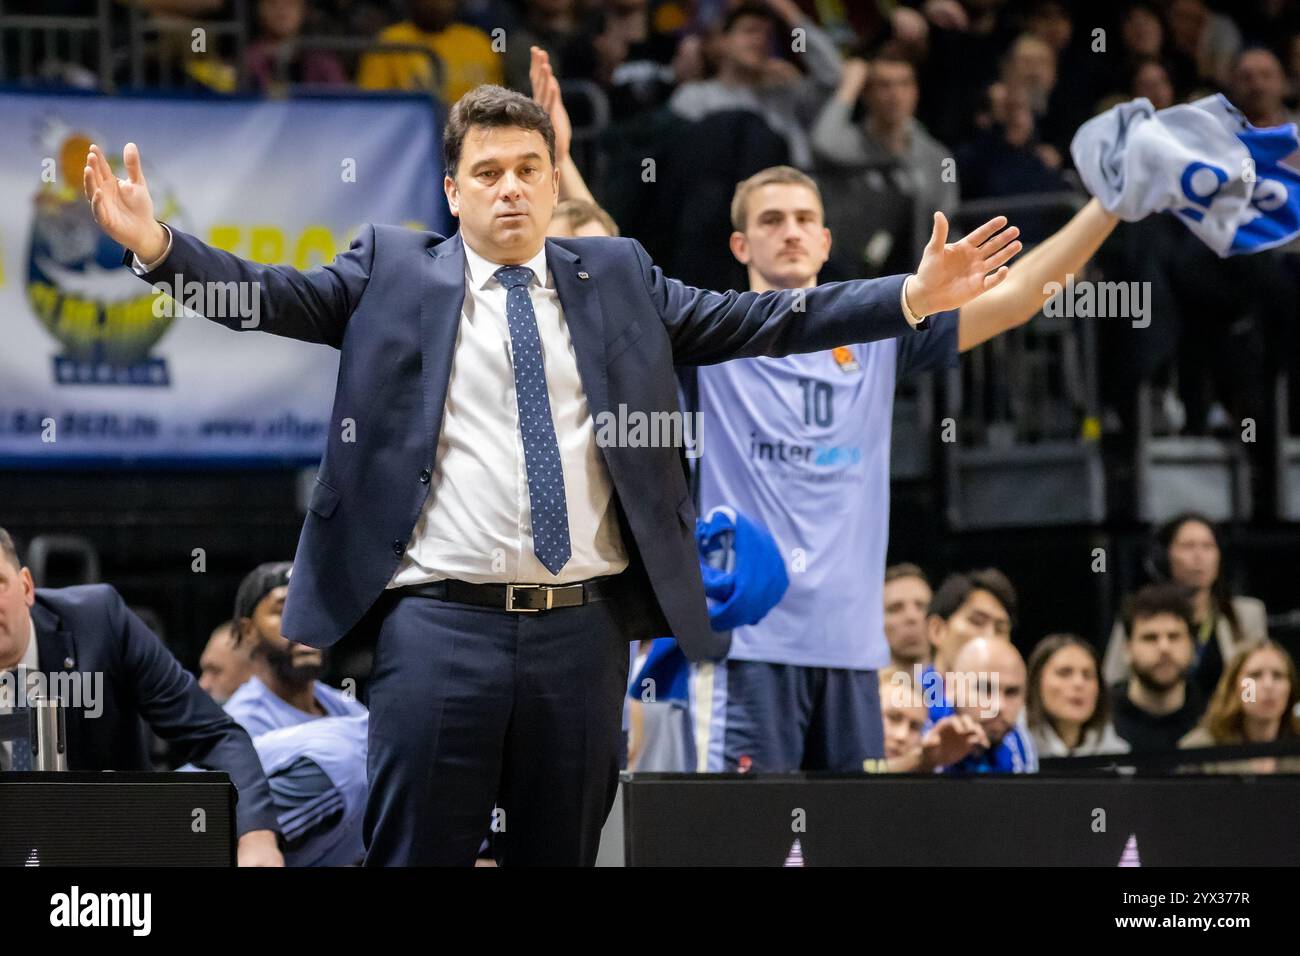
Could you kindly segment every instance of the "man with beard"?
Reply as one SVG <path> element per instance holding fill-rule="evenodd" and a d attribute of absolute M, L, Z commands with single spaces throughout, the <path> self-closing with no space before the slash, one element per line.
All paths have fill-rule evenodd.
<path fill-rule="evenodd" d="M 1180 738 L 1195 726 L 1203 710 L 1203 703 L 1194 685 L 1187 680 L 1194 654 L 1192 613 L 1185 589 L 1175 584 L 1156 584 L 1141 589 L 1131 600 L 1126 612 L 1131 675 L 1126 684 L 1117 684 L 1113 692 L 1116 703 L 1114 722 L 1118 735 L 1128 742 L 1134 752 L 1174 750 Z"/>
<path fill-rule="evenodd" d="M 358 716 L 366 713 L 364 706 L 342 692 L 317 680 L 324 669 L 324 652 L 320 649 L 288 640 L 281 632 L 281 620 L 292 563 L 282 562 L 260 565 L 243 580 L 237 593 L 234 616 L 236 640 L 242 644 L 246 640 L 252 664 L 252 675 L 233 695 L 225 706 L 226 711 L 254 738 L 268 731 L 296 725 L 317 718 L 333 716 Z"/>

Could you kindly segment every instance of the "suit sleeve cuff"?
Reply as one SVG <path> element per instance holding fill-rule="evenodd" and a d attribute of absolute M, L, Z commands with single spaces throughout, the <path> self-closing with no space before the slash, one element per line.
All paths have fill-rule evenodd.
<path fill-rule="evenodd" d="M 132 251 L 128 251 L 129 260 L 128 265 L 137 276 L 143 276 L 153 271 L 163 264 L 171 253 L 173 242 L 172 232 L 165 224 L 160 222 L 167 234 L 167 243 L 163 253 L 154 261 L 150 263 L 145 263 Z"/>

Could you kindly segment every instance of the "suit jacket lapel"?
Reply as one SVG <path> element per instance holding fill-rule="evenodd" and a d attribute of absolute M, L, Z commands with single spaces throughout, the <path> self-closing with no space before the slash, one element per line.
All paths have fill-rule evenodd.
<path fill-rule="evenodd" d="M 561 302 L 564 317 L 574 346 L 578 369 L 592 418 L 608 408 L 607 373 L 603 316 L 595 286 L 596 277 L 582 271 L 580 256 L 550 240 L 546 240 L 547 261 Z"/>
<path fill-rule="evenodd" d="M 38 603 L 31 608 L 32 619 L 35 626 L 39 669 L 46 674 L 52 674 L 77 666 L 70 632 L 65 629 L 61 618 L 51 610 Z"/>
<path fill-rule="evenodd" d="M 428 462 L 434 461 L 466 290 L 465 257 L 461 236 L 459 232 L 429 250 L 421 269 L 420 330 L 422 389 L 426 424 L 425 435 L 429 445 Z"/>

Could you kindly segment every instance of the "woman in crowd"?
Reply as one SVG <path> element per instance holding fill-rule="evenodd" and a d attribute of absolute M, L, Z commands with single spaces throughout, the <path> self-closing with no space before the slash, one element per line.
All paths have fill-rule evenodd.
<path fill-rule="evenodd" d="M 1265 640 L 1246 646 L 1231 660 L 1216 688 L 1206 713 L 1200 724 L 1178 743 L 1183 749 L 1238 744 L 1254 744 L 1300 738 L 1300 718 L 1296 711 L 1300 696 L 1295 663 L 1285 648 L 1273 641 Z M 1300 773 L 1300 756 L 1251 758 L 1206 765 L 1198 768 L 1204 772 Z"/>
<path fill-rule="evenodd" d="M 1129 745 L 1117 735 L 1111 722 L 1107 690 L 1100 680 L 1096 653 L 1089 643 L 1072 634 L 1054 634 L 1043 638 L 1034 649 L 1028 661 L 1027 721 L 1041 757 L 1086 756 L 1129 752 Z"/>
<path fill-rule="evenodd" d="M 1174 517 L 1159 528 L 1155 536 L 1149 570 L 1155 580 L 1176 582 L 1188 587 L 1196 626 L 1193 636 L 1197 647 L 1191 682 L 1204 700 L 1212 693 L 1223 672 L 1223 662 L 1232 659 L 1245 645 L 1267 639 L 1267 619 L 1264 604 L 1256 598 L 1232 595 L 1222 569 L 1222 554 L 1213 524 L 1204 515 L 1188 512 Z M 1123 625 L 1117 621 L 1106 653 L 1103 671 L 1108 685 L 1112 686 L 1128 679 L 1129 669 Z"/>

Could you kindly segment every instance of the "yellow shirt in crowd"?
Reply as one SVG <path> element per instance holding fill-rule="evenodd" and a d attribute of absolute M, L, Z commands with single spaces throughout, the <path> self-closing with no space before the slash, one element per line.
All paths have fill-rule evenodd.
<path fill-rule="evenodd" d="M 429 47 L 443 64 L 444 80 L 440 96 L 449 105 L 475 87 L 483 83 L 502 84 L 505 79 L 500 55 L 493 50 L 488 34 L 472 26 L 456 23 L 437 33 L 424 32 L 410 22 L 402 22 L 385 29 L 377 37 L 377 42 L 411 44 Z M 360 62 L 357 84 L 364 89 L 378 90 L 387 89 L 407 90 L 432 89 L 433 79 L 428 59 L 416 53 L 367 53 Z"/>

